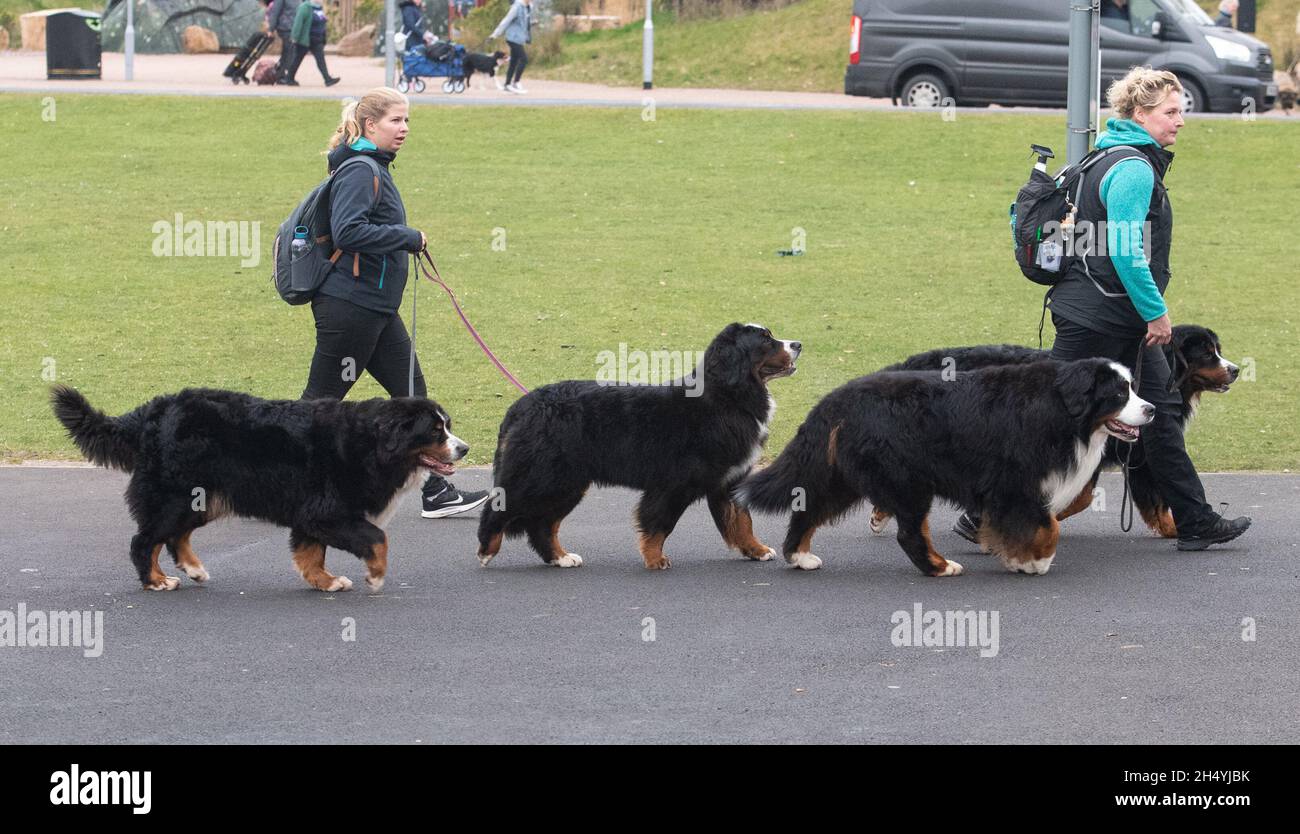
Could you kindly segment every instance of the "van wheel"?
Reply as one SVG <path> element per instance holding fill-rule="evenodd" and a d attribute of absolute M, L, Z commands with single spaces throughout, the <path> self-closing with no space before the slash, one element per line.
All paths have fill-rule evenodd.
<path fill-rule="evenodd" d="M 1206 100 L 1197 83 L 1188 79 L 1179 79 L 1183 88 L 1181 97 L 1184 113 L 1202 112 L 1206 111 Z"/>
<path fill-rule="evenodd" d="M 926 73 L 922 73 L 911 77 L 904 84 L 900 93 L 900 100 L 903 106 L 918 108 L 937 108 L 951 101 L 951 92 L 946 82 L 936 75 Z"/>

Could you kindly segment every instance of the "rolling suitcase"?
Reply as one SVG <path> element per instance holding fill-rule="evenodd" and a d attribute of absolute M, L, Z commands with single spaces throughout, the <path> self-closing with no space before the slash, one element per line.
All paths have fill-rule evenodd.
<path fill-rule="evenodd" d="M 236 55 L 224 71 L 223 75 L 231 79 L 234 84 L 249 83 L 248 73 L 275 40 L 274 35 L 259 32 L 253 35 L 246 44 Z"/>

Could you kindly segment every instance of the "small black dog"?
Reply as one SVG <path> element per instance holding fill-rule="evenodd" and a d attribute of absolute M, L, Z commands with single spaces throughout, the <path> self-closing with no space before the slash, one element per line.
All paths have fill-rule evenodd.
<path fill-rule="evenodd" d="M 181 582 L 159 569 L 159 553 L 165 544 L 180 568 L 194 581 L 207 581 L 209 574 L 189 545 L 192 531 L 221 516 L 232 515 L 264 520 L 289 528 L 294 564 L 308 584 L 326 593 L 351 589 L 348 577 L 331 575 L 324 567 L 327 546 L 351 552 L 368 565 L 367 585 L 375 592 L 383 586 L 388 560 L 388 541 L 384 528 L 404 492 L 426 481 L 430 471 L 449 476 L 469 447 L 451 433 L 451 420 L 436 402 L 420 398 L 373 399 L 359 402 L 324 400 L 263 400 L 243 393 L 195 388 L 159 397 L 119 417 L 106 416 L 71 387 L 59 385 L 52 390 L 53 411 L 83 454 L 92 462 L 132 474 L 124 496 L 138 527 L 129 551 L 142 585 L 148 590 L 173 591 Z"/>
<path fill-rule="evenodd" d="M 505 52 L 498 50 L 491 54 L 467 52 L 463 61 L 466 88 L 470 88 L 470 82 L 475 72 L 484 73 L 495 78 L 496 69 L 508 60 Z"/>

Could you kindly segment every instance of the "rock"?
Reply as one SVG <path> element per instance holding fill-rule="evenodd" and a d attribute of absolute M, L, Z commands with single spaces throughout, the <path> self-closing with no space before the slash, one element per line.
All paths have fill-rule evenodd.
<path fill-rule="evenodd" d="M 368 57 L 373 53 L 376 27 L 373 23 L 343 37 L 338 43 L 338 54 L 344 56 Z"/>
<path fill-rule="evenodd" d="M 216 33 L 204 27 L 196 25 L 189 25 L 181 33 L 182 51 L 187 54 L 214 53 L 219 52 L 220 44 Z"/>

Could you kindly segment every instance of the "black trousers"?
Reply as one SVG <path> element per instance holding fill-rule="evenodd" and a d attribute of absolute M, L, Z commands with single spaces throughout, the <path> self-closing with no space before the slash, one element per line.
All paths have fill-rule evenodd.
<path fill-rule="evenodd" d="M 296 72 L 309 51 L 315 58 L 316 64 L 324 80 L 328 81 L 330 77 L 327 68 L 324 48 L 326 44 L 322 43 L 313 43 L 308 47 L 296 45 L 295 55 L 287 74 L 288 79 L 296 81 Z"/>
<path fill-rule="evenodd" d="M 510 51 L 510 59 L 506 76 L 506 84 L 512 84 L 517 82 L 521 79 L 523 71 L 528 61 L 527 55 L 524 46 L 521 44 L 507 41 Z"/>
<path fill-rule="evenodd" d="M 281 40 L 281 56 L 278 66 L 279 81 L 287 78 L 290 67 L 293 65 L 297 49 L 289 30 L 278 30 L 277 33 Z"/>
<path fill-rule="evenodd" d="M 1167 391 L 1172 371 L 1162 350 L 1157 347 L 1146 347 L 1142 353 L 1142 369 L 1138 395 L 1156 407 L 1155 420 L 1142 428 L 1134 459 L 1145 461 L 1162 496 L 1172 511 L 1174 522 L 1181 534 L 1194 533 L 1213 521 L 1215 512 L 1205 499 L 1204 488 L 1185 448 L 1182 428 L 1179 423 L 1181 394 Z M 1054 314 L 1052 318 L 1057 335 L 1051 353 L 1053 359 L 1068 360 L 1095 357 L 1109 358 L 1132 369 L 1143 339 L 1107 336 Z"/>
<path fill-rule="evenodd" d="M 299 399 L 343 399 L 362 372 L 369 372 L 391 397 L 407 396 L 410 388 L 411 341 L 398 313 L 385 314 L 359 306 L 345 300 L 318 294 L 311 303 L 316 329 L 316 344 L 307 385 Z M 436 494 L 447 486 L 446 480 L 434 473 L 423 486 L 423 493 Z M 414 392 L 416 397 L 427 397 L 427 390 L 417 357 L 415 361 Z"/>

